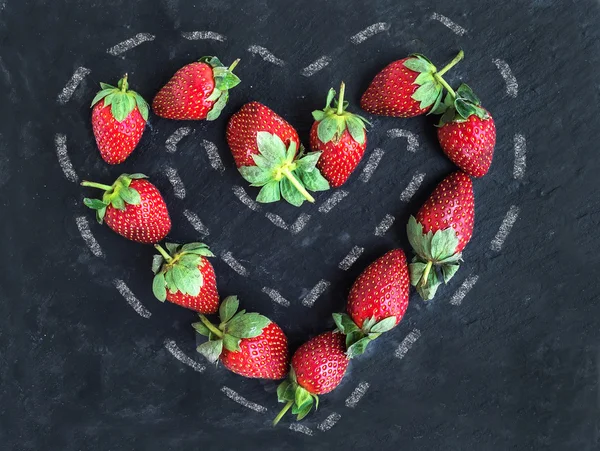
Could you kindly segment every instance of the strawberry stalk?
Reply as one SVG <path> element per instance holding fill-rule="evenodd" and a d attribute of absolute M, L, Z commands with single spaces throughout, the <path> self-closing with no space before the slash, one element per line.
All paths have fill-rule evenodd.
<path fill-rule="evenodd" d="M 316 202 L 315 201 L 314 197 L 310 194 L 294 175 L 292 173 L 288 168 L 282 169 L 282 173 L 292 184 L 306 200 L 312 203 Z"/>
<path fill-rule="evenodd" d="M 236 66 L 237 66 L 240 61 L 240 58 L 238 58 L 229 66 L 228 70 L 231 72 L 233 71 Z"/>
<path fill-rule="evenodd" d="M 338 102 L 336 114 L 340 117 L 343 113 L 343 105 L 345 90 L 345 83 L 341 82 L 339 94 L 338 98 Z"/>
<path fill-rule="evenodd" d="M 203 324 L 215 335 L 220 338 L 224 337 L 223 336 L 223 332 L 221 331 L 211 323 L 205 315 L 201 314 L 199 314 L 200 319 Z"/>
<path fill-rule="evenodd" d="M 86 187 L 91 187 L 100 189 L 104 191 L 107 191 L 112 189 L 113 187 L 109 185 L 102 184 L 94 182 L 85 181 L 81 181 L 80 185 Z"/>
<path fill-rule="evenodd" d="M 167 263 L 171 262 L 172 260 L 172 258 L 160 244 L 155 244 L 154 246 L 158 251 Z"/>
<path fill-rule="evenodd" d="M 293 405 L 294 404 L 294 400 L 289 400 L 274 419 L 272 423 L 273 426 L 276 426 L 283 417 L 287 412 Z"/>
<path fill-rule="evenodd" d="M 423 273 L 420 280 L 418 284 L 419 287 L 423 288 L 426 286 L 430 271 L 431 271 L 433 265 L 433 261 L 429 260 L 426 265 L 423 271 Z"/>

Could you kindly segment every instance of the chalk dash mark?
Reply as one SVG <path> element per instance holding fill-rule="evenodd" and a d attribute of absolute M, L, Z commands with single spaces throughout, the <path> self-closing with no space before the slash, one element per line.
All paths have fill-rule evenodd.
<path fill-rule="evenodd" d="M 516 98 L 518 94 L 518 84 L 516 79 L 512 72 L 512 71 L 508 64 L 504 61 L 500 59 L 493 59 L 493 62 L 499 70 L 501 75 L 505 82 L 506 86 L 506 93 L 511 97 Z"/>
<path fill-rule="evenodd" d="M 246 277 L 249 275 L 249 271 L 242 265 L 233 257 L 231 252 L 227 251 L 221 257 L 225 263 L 229 266 L 236 272 L 242 276 Z"/>
<path fill-rule="evenodd" d="M 191 211 L 186 209 L 184 211 L 184 215 L 188 221 L 196 231 L 202 235 L 207 236 L 209 235 L 209 229 L 204 225 L 200 219 L 195 213 Z"/>
<path fill-rule="evenodd" d="M 382 32 L 386 31 L 390 28 L 390 24 L 384 22 L 380 22 L 371 25 L 358 33 L 352 36 L 350 40 L 353 44 L 357 45 L 365 41 L 371 37 Z"/>
<path fill-rule="evenodd" d="M 324 55 L 303 69 L 300 74 L 306 77 L 310 77 L 324 68 L 331 63 L 331 59 L 328 55 Z"/>
<path fill-rule="evenodd" d="M 167 152 L 171 153 L 175 153 L 177 150 L 177 146 L 180 141 L 185 137 L 192 133 L 192 128 L 183 126 L 177 129 L 174 133 L 170 135 L 166 141 L 166 146 Z"/>
<path fill-rule="evenodd" d="M 351 394 L 346 400 L 345 403 L 346 407 L 354 408 L 365 394 L 371 385 L 367 382 L 362 381 L 358 385 Z"/>
<path fill-rule="evenodd" d="M 236 197 L 245 205 L 249 208 L 254 211 L 258 211 L 262 208 L 258 203 L 251 199 L 243 187 L 237 185 L 233 185 L 232 189 Z"/>
<path fill-rule="evenodd" d="M 75 71 L 71 78 L 67 83 L 63 89 L 59 94 L 57 99 L 58 103 L 63 105 L 67 103 L 70 99 L 74 93 L 77 88 L 86 76 L 90 74 L 91 70 L 84 67 L 78 67 Z"/>
<path fill-rule="evenodd" d="M 437 13 L 433 13 L 430 19 L 436 20 L 440 22 L 456 34 L 462 36 L 467 33 L 466 29 L 457 24 L 447 17 Z"/>
<path fill-rule="evenodd" d="M 99 244 L 91 232 L 87 218 L 85 216 L 81 216 L 76 218 L 76 223 L 81 236 L 88 247 L 93 254 L 97 257 L 103 257 L 103 252 Z"/>
<path fill-rule="evenodd" d="M 518 217 L 519 213 L 519 207 L 513 205 L 506 214 L 495 237 L 492 241 L 490 246 L 491 250 L 498 252 L 500 251 L 505 241 L 513 227 Z"/>
<path fill-rule="evenodd" d="M 270 297 L 272 301 L 277 303 L 285 307 L 289 307 L 290 303 L 290 302 L 281 295 L 277 290 L 267 287 L 263 287 L 262 290 L 265 293 Z"/>
<path fill-rule="evenodd" d="M 213 40 L 223 42 L 227 39 L 224 35 L 211 31 L 193 31 L 191 32 L 181 32 L 182 37 L 188 40 Z"/>
<path fill-rule="evenodd" d="M 318 429 L 322 431 L 326 431 L 330 429 L 341 419 L 341 415 L 339 413 L 333 412 L 333 413 L 329 415 L 326 419 L 317 426 Z"/>
<path fill-rule="evenodd" d="M 298 423 L 291 423 L 288 429 L 298 432 L 302 433 L 306 435 L 311 436 L 313 435 L 313 431 L 309 428 L 308 427 Z"/>
<path fill-rule="evenodd" d="M 278 66 L 284 66 L 286 62 L 276 57 L 269 50 L 264 47 L 256 45 L 251 45 L 247 50 L 251 53 L 259 55 L 263 60 Z"/>
<path fill-rule="evenodd" d="M 526 169 L 526 141 L 525 137 L 521 134 L 516 134 L 514 137 L 514 158 L 513 177 L 518 180 L 522 179 L 524 177 Z"/>
<path fill-rule="evenodd" d="M 360 175 L 360 179 L 363 183 L 367 183 L 371 178 L 374 172 L 377 168 L 384 154 L 384 150 L 380 148 L 375 148 L 369 157 L 369 158 L 365 167 Z"/>
<path fill-rule="evenodd" d="M 376 228 L 374 234 L 377 236 L 384 236 L 385 234 L 388 230 L 393 224 L 395 220 L 394 216 L 387 214 L 379 224 Z"/>
<path fill-rule="evenodd" d="M 78 177 L 75 171 L 67 151 L 66 136 L 63 134 L 55 134 L 55 146 L 59 164 L 65 176 L 69 181 L 74 182 L 78 182 Z"/>
<path fill-rule="evenodd" d="M 150 318 L 151 314 L 142 304 L 125 283 L 123 280 L 118 279 L 114 279 L 113 283 L 119 292 L 132 308 L 141 316 L 146 319 Z"/>
<path fill-rule="evenodd" d="M 426 174 L 418 172 L 413 175 L 411 180 L 407 186 L 403 191 L 400 196 L 400 200 L 404 202 L 408 202 L 414 195 L 421 185 L 424 179 Z"/>
<path fill-rule="evenodd" d="M 419 142 L 416 134 L 407 130 L 399 129 L 390 129 L 387 133 L 388 137 L 393 139 L 400 138 L 406 138 L 408 143 L 407 150 L 412 153 L 416 152 L 419 147 Z"/>
<path fill-rule="evenodd" d="M 240 395 L 229 387 L 224 386 L 220 389 L 227 397 L 239 404 L 249 409 L 259 413 L 264 413 L 268 411 L 265 407 L 250 401 L 244 397 Z"/>
<path fill-rule="evenodd" d="M 325 280 L 320 280 L 310 291 L 307 295 L 303 298 L 302 303 L 305 307 L 312 307 L 320 295 L 330 286 L 330 282 Z"/>
<path fill-rule="evenodd" d="M 465 279 L 461 285 L 453 295 L 450 300 L 450 304 L 455 306 L 459 306 L 468 293 L 474 286 L 478 280 L 479 276 L 471 274 Z"/>
<path fill-rule="evenodd" d="M 351 250 L 343 259 L 339 264 L 339 268 L 345 271 L 349 269 L 358 259 L 362 254 L 364 252 L 364 248 L 358 246 L 354 246 Z"/>
<path fill-rule="evenodd" d="M 421 336 L 421 333 L 419 329 L 413 329 L 403 340 L 398 347 L 395 352 L 395 357 L 400 359 L 404 358 L 407 353 Z"/>
<path fill-rule="evenodd" d="M 153 41 L 156 37 L 154 35 L 147 33 L 138 33 L 137 35 L 122 42 L 108 49 L 106 52 L 114 56 L 119 55 L 145 42 Z"/>
<path fill-rule="evenodd" d="M 207 368 L 186 355 L 183 352 L 177 345 L 175 341 L 170 339 L 165 339 L 164 344 L 165 348 L 178 360 L 184 364 L 190 367 L 195 371 L 201 373 Z"/>
<path fill-rule="evenodd" d="M 174 189 L 174 193 L 177 198 L 182 199 L 186 197 L 186 191 L 182 181 L 176 170 L 169 166 L 165 168 L 165 172 L 169 181 Z"/>

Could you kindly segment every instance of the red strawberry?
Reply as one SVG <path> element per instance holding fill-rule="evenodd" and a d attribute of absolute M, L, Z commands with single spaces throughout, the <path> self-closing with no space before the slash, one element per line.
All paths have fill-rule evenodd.
<path fill-rule="evenodd" d="M 359 116 L 345 111 L 344 100 L 345 85 L 342 81 L 338 102 L 334 107 L 330 106 L 336 91 L 330 88 L 325 109 L 312 112 L 315 121 L 310 132 L 310 144 L 313 151 L 323 152 L 317 163 L 317 167 L 332 187 L 338 187 L 345 183 L 362 158 L 367 145 L 365 124 L 366 120 Z"/>
<path fill-rule="evenodd" d="M 85 198 L 83 203 L 90 208 L 96 210 L 96 216 L 99 223 L 105 222 L 112 230 L 128 239 L 144 243 L 156 243 L 162 240 L 169 233 L 171 226 L 171 221 L 165 202 L 157 188 L 146 180 L 147 176 L 143 174 L 122 174 L 112 186 L 86 181 L 81 182 L 82 186 L 99 188 L 105 191 L 102 200 Z"/>
<path fill-rule="evenodd" d="M 292 413 L 297 415 L 297 420 L 303 419 L 310 411 L 315 403 L 315 409 L 318 408 L 319 400 L 318 395 L 329 393 L 339 385 L 346 371 L 349 361 L 346 352 L 343 335 L 337 332 L 327 332 L 313 338 L 299 347 L 292 357 L 291 368 L 287 379 L 280 384 L 277 390 L 278 401 L 286 404 L 273 421 L 273 425 L 277 424 L 289 409 L 292 408 Z"/>
<path fill-rule="evenodd" d="M 212 314 L 217 312 L 219 305 L 219 296 L 217 290 L 215 274 L 213 267 L 206 257 L 214 256 L 204 243 L 190 243 L 183 245 L 172 243 L 166 243 L 167 251 L 159 244 L 154 245 L 161 255 L 154 255 L 152 268 L 155 275 L 153 283 L 153 291 L 156 297 L 162 302 L 166 300 L 173 303 L 196 311 L 203 314 Z"/>
<path fill-rule="evenodd" d="M 230 118 L 227 128 L 226 138 L 239 171 L 244 178 L 254 186 L 262 187 L 256 201 L 265 203 L 279 201 L 282 197 L 292 205 L 299 206 L 306 200 L 313 203 L 315 198 L 306 190 L 319 191 L 329 189 L 329 184 L 316 167 L 321 152 L 312 152 L 304 155 L 301 149 L 299 156 L 297 153 L 300 142 L 297 132 L 291 125 L 269 108 L 257 102 L 249 102 Z"/>
<path fill-rule="evenodd" d="M 436 113 L 444 112 L 438 128 L 438 139 L 444 152 L 452 162 L 469 175 L 476 177 L 481 177 L 487 173 L 491 164 L 496 140 L 496 130 L 493 118 L 486 110 L 481 107 L 481 103 L 470 88 L 466 84 L 462 84 L 455 93 L 451 92 L 447 96 L 444 103 Z"/>
<path fill-rule="evenodd" d="M 461 50 L 457 56 L 447 65 L 439 71 L 424 55 L 414 54 L 409 57 L 391 63 L 376 75 L 361 100 L 361 108 L 373 114 L 398 117 L 411 117 L 427 113 L 441 103 L 443 90 L 448 85 L 441 76 L 463 58 L 464 54 Z"/>
<path fill-rule="evenodd" d="M 281 328 L 267 318 L 257 313 L 246 313 L 244 309 L 238 312 L 239 302 L 237 296 L 230 296 L 225 299 L 219 309 L 220 324 L 217 328 L 204 315 L 200 314 L 201 322 L 192 324 L 198 333 L 209 337 L 208 341 L 198 346 L 197 350 L 205 356 L 210 362 L 215 363 L 220 359 L 224 366 L 233 372 L 242 376 L 252 378 L 275 379 L 282 379 L 287 373 L 289 361 L 289 356 L 286 337 Z"/>
<path fill-rule="evenodd" d="M 128 89 L 127 73 L 118 83 L 118 88 L 104 83 L 100 83 L 102 90 L 98 92 L 92 102 L 92 125 L 95 138 L 103 160 L 110 164 L 118 164 L 123 162 L 135 148 L 141 139 L 148 117 L 148 103 L 136 92 Z"/>
<path fill-rule="evenodd" d="M 155 114 L 166 119 L 187 120 L 199 120 L 203 119 L 214 120 L 218 117 L 225 106 L 229 96 L 229 90 L 239 84 L 241 80 L 232 71 L 238 63 L 239 58 L 228 68 L 221 63 L 218 57 L 203 57 L 197 62 L 189 64 L 178 70 L 165 86 L 158 92 L 153 101 L 152 107 Z"/>
<path fill-rule="evenodd" d="M 461 253 L 472 236 L 474 221 L 474 201 L 472 181 L 470 177 L 459 171 L 448 176 L 437 186 L 432 194 L 418 212 L 416 218 L 412 216 L 409 220 L 407 230 L 409 240 L 416 254 L 410 266 L 411 284 L 417 287 L 419 294 L 426 300 L 432 299 L 441 283 L 435 267 L 440 267 L 444 282 L 448 282 L 459 268 L 459 262 L 462 257 Z"/>

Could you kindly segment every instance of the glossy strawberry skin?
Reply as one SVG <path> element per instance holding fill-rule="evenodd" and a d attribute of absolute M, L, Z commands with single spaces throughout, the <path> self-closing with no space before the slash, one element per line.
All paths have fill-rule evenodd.
<path fill-rule="evenodd" d="M 345 183 L 363 157 L 367 145 L 366 132 L 364 133 L 365 138 L 362 144 L 354 140 L 346 128 L 339 140 L 332 140 L 326 143 L 322 142 L 318 137 L 318 129 L 319 121 L 315 121 L 310 132 L 310 145 L 312 151 L 318 151 L 323 152 L 317 163 L 317 167 L 328 181 L 331 187 L 338 187 Z"/>
<path fill-rule="evenodd" d="M 390 64 L 377 74 L 361 98 L 361 107 L 370 113 L 378 115 L 408 118 L 424 114 L 428 112 L 431 107 L 424 108 L 420 108 L 420 102 L 411 97 L 420 86 L 414 83 L 419 73 L 405 67 L 404 64 L 409 58 L 404 58 Z"/>
<path fill-rule="evenodd" d="M 130 187 L 139 192 L 141 199 L 141 203 L 137 205 L 126 204 L 125 210 L 117 210 L 111 205 L 107 206 L 104 221 L 112 230 L 126 238 L 135 241 L 143 243 L 156 243 L 163 240 L 165 236 L 169 233 L 171 226 L 171 220 L 165 202 L 157 188 L 152 184 L 146 180 L 142 179 L 131 180 Z"/>
<path fill-rule="evenodd" d="M 233 372 L 242 376 L 250 378 L 258 378 L 278 380 L 284 378 L 288 372 L 289 359 L 288 344 L 287 338 L 284 333 L 278 325 L 271 322 L 258 337 L 241 339 L 239 346 L 241 351 L 230 351 L 224 348 L 221 354 L 220 359 L 224 366 Z"/>
<path fill-rule="evenodd" d="M 331 392 L 339 385 L 346 371 L 349 361 L 346 355 L 345 337 L 342 333 L 327 332 L 313 338 L 299 347 L 292 357 L 292 364 L 298 384 L 310 392 L 317 395 Z"/>
<path fill-rule="evenodd" d="M 472 115 L 464 122 L 450 122 L 445 124 L 437 129 L 438 139 L 443 150 L 450 160 L 466 173 L 475 177 L 482 177 L 487 173 L 492 162 L 495 143 L 496 141 L 496 130 L 494 121 L 490 114 L 489 119 L 482 119 L 476 115 Z"/>
<path fill-rule="evenodd" d="M 104 107 L 104 100 L 100 100 L 92 109 L 92 126 L 94 134 L 101 156 L 106 163 L 111 164 L 118 164 L 123 162 L 132 152 L 138 144 L 144 131 L 146 122 L 141 115 L 137 105 L 133 110 L 122 122 L 118 122 L 111 113 L 111 106 Z"/>
<path fill-rule="evenodd" d="M 416 219 L 423 227 L 423 234 L 430 231 L 434 233 L 439 230 L 444 230 L 451 226 L 455 231 L 459 241 L 455 251 L 457 253 L 462 251 L 472 237 L 474 222 L 474 204 L 473 187 L 471 178 L 461 171 L 457 171 L 445 178 L 437 187 L 416 215 Z"/>
<path fill-rule="evenodd" d="M 207 100 L 214 90 L 215 84 L 213 69 L 210 65 L 203 62 L 194 62 L 179 69 L 164 87 L 158 93 L 153 100 L 152 107 L 155 114 L 166 119 L 183 120 L 204 120 L 216 101 Z"/>
<path fill-rule="evenodd" d="M 226 138 L 234 158 L 237 167 L 246 166 L 256 166 L 252 156 L 259 153 L 257 142 L 257 133 L 262 131 L 277 135 L 285 144 L 287 148 L 291 142 L 294 141 L 298 150 L 300 146 L 300 140 L 296 131 L 289 123 L 271 109 L 260 103 L 255 101 L 246 104 L 237 112 L 231 117 L 228 123 L 226 133 Z"/>
<path fill-rule="evenodd" d="M 173 303 L 198 312 L 202 314 L 213 314 L 217 312 L 219 308 L 219 295 L 217 289 L 216 278 L 214 268 L 207 258 L 203 257 L 201 263 L 198 267 L 202 275 L 203 284 L 198 295 L 194 296 L 177 291 L 173 293 L 167 290 L 167 294 L 166 299 Z"/>
<path fill-rule="evenodd" d="M 403 251 L 398 248 L 387 253 L 368 266 L 356 280 L 351 289 L 348 299 L 347 312 L 360 329 L 367 319 L 374 317 L 377 322 L 392 316 L 396 316 L 396 325 L 400 322 L 408 306 L 409 296 L 410 279 L 405 255 Z"/>

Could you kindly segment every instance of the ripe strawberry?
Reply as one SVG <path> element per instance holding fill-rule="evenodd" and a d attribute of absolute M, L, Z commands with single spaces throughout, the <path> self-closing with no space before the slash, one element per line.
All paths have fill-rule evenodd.
<path fill-rule="evenodd" d="M 411 285 L 417 286 L 417 290 L 424 300 L 429 300 L 433 298 L 441 282 L 436 271 L 436 266 L 440 268 L 445 284 L 449 281 L 460 267 L 459 263 L 462 258 L 462 251 L 471 238 L 474 224 L 474 201 L 472 179 L 462 172 L 458 171 L 447 177 L 437 186 L 432 194 L 418 212 L 416 218 L 411 216 L 408 223 L 408 237 L 416 255 L 410 266 Z"/>
<path fill-rule="evenodd" d="M 148 117 L 148 103 L 136 92 L 128 89 L 127 73 L 115 87 L 104 83 L 100 83 L 102 90 L 97 93 L 92 102 L 92 126 L 95 137 L 102 159 L 110 164 L 118 164 L 123 162 L 135 148 L 141 139 Z"/>
<path fill-rule="evenodd" d="M 230 296 L 223 301 L 219 309 L 220 323 L 218 327 L 212 324 L 204 315 L 200 314 L 201 321 L 192 325 L 199 334 L 209 337 L 208 341 L 198 346 L 197 350 L 202 354 L 212 363 L 216 363 L 220 359 L 226 368 L 235 373 L 248 378 L 281 379 L 287 374 L 289 358 L 286 336 L 278 325 L 258 313 L 246 313 L 244 309 L 238 312 L 239 302 L 237 296 Z"/>
<path fill-rule="evenodd" d="M 360 161 L 364 154 L 367 145 L 365 119 L 357 115 L 345 111 L 344 98 L 345 85 L 342 81 L 338 102 L 332 107 L 330 106 L 335 94 L 335 90 L 330 89 L 328 94 L 325 109 L 312 112 L 315 121 L 310 132 L 310 144 L 313 151 L 323 152 L 317 163 L 317 167 L 332 187 L 338 187 L 345 183 Z"/>
<path fill-rule="evenodd" d="M 147 175 L 137 174 L 122 174 L 111 186 L 93 182 L 83 181 L 82 186 L 99 188 L 105 191 L 102 200 L 85 198 L 83 203 L 90 208 L 96 210 L 96 217 L 100 225 L 104 222 L 114 231 L 128 239 L 143 243 L 156 243 L 162 240 L 169 233 L 171 226 L 171 221 L 165 202 L 157 188 L 146 180 Z"/>
<path fill-rule="evenodd" d="M 443 88 L 448 86 L 442 76 L 463 58 L 464 54 L 461 50 L 451 62 L 439 71 L 424 55 L 414 54 L 406 58 L 391 63 L 376 75 L 361 100 L 361 108 L 373 114 L 398 117 L 411 117 L 423 114 L 435 108 L 442 102 Z"/>
<path fill-rule="evenodd" d="M 435 113 L 438 114 L 443 113 L 437 131 L 438 139 L 443 150 L 450 160 L 466 173 L 475 177 L 481 177 L 487 173 L 491 164 L 496 140 L 496 130 L 493 118 L 486 110 L 481 107 L 481 102 L 473 92 L 466 84 L 462 84 L 455 93 L 449 92 L 444 102 Z"/>
<path fill-rule="evenodd" d="M 166 243 L 167 250 L 155 243 L 155 247 L 161 255 L 155 255 L 152 264 L 152 269 L 155 275 L 153 282 L 153 290 L 155 297 L 162 302 L 166 300 L 173 303 L 196 311 L 203 314 L 212 314 L 217 312 L 219 305 L 219 296 L 217 290 L 215 274 L 213 267 L 206 257 L 215 256 L 204 243 L 190 243 L 183 245 L 172 243 Z"/>
<path fill-rule="evenodd" d="M 274 420 L 273 425 L 277 424 L 287 411 L 292 407 L 292 413 L 297 415 L 297 421 L 303 418 L 311 411 L 314 402 L 318 408 L 318 395 L 329 393 L 339 385 L 346 371 L 349 361 L 346 352 L 343 335 L 337 332 L 327 332 L 313 338 L 299 347 L 292 357 L 291 368 L 287 379 L 278 386 L 277 393 L 279 402 L 287 403 Z"/>
<path fill-rule="evenodd" d="M 347 308 L 348 314 L 333 314 L 334 320 L 340 331 L 346 335 L 347 356 L 352 358 L 363 353 L 370 342 L 381 335 L 395 327 L 401 320 L 408 306 L 409 294 L 409 274 L 405 256 L 403 251 L 399 249 L 390 251 L 367 267 L 354 283 L 349 294 Z"/>
<path fill-rule="evenodd" d="M 203 119 L 214 120 L 218 117 L 228 101 L 229 90 L 240 83 L 240 79 L 232 72 L 239 60 L 235 60 L 229 68 L 224 66 L 216 56 L 203 57 L 197 62 L 189 64 L 178 70 L 165 86 L 158 92 L 153 101 L 152 107 L 155 114 L 166 119 L 185 120 L 199 120 Z"/>
<path fill-rule="evenodd" d="M 319 191 L 329 189 L 329 185 L 316 167 L 321 152 L 312 152 L 304 155 L 302 149 L 297 153 L 300 142 L 297 132 L 291 125 L 269 108 L 257 102 L 249 102 L 230 118 L 227 128 L 226 138 L 240 173 L 253 186 L 262 187 L 256 201 L 266 203 L 279 201 L 282 197 L 292 205 L 299 206 L 306 200 L 313 203 L 315 198 L 306 190 Z"/>

